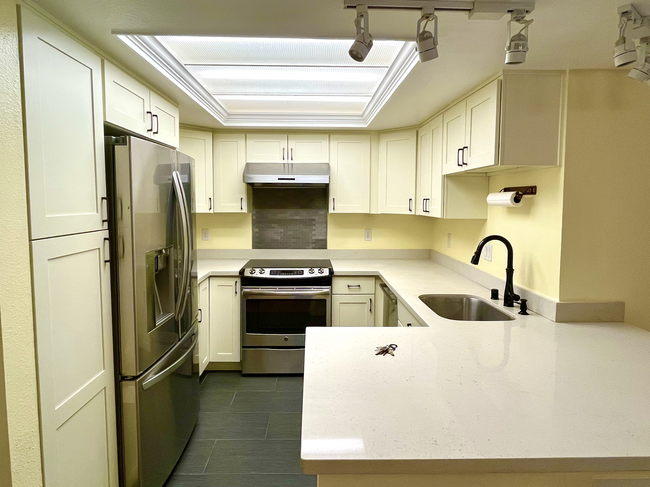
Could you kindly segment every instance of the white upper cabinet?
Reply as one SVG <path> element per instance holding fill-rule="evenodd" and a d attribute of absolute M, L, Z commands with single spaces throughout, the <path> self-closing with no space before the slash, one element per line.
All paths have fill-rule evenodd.
<path fill-rule="evenodd" d="M 108 122 L 144 136 L 149 136 L 152 130 L 152 118 L 150 108 L 150 90 L 130 76 L 108 62 L 104 61 L 105 118 Z"/>
<path fill-rule="evenodd" d="M 243 173 L 246 162 L 246 136 L 242 134 L 214 134 L 213 139 L 214 171 L 214 201 L 213 212 L 238 213 L 245 213 L 247 209 L 246 194 L 247 188 L 243 180 Z"/>
<path fill-rule="evenodd" d="M 330 162 L 329 151 L 329 138 L 328 134 L 290 134 L 288 137 L 288 161 L 299 163 L 326 163 Z"/>
<path fill-rule="evenodd" d="M 416 130 L 408 130 L 399 132 L 381 133 L 379 139 L 379 212 L 389 214 L 415 214 L 416 166 L 416 151 L 417 137 Z"/>
<path fill-rule="evenodd" d="M 501 87 L 501 80 L 496 80 L 469 96 L 466 101 L 466 143 L 463 149 L 463 164 L 466 169 L 473 169 L 497 164 L 499 106 Z"/>
<path fill-rule="evenodd" d="M 246 134 L 246 162 L 259 163 L 280 163 L 284 162 L 307 163 L 329 163 L 329 138 L 328 134 Z"/>
<path fill-rule="evenodd" d="M 104 86 L 105 120 L 109 123 L 135 133 L 174 147 L 179 148 L 179 108 L 137 81 L 130 76 L 108 62 L 104 60 Z"/>
<path fill-rule="evenodd" d="M 101 59 L 28 8 L 22 8 L 22 45 L 27 159 L 29 186 L 31 238 L 37 239 L 106 229 L 107 215 L 103 129 Z"/>
<path fill-rule="evenodd" d="M 439 116 L 428 124 L 431 136 L 431 188 L 430 199 L 427 203 L 427 216 L 434 217 L 443 217 L 443 211 L 444 207 L 443 203 L 444 199 L 443 194 L 444 180 L 442 168 L 443 164 L 444 141 L 443 134 L 443 117 Z"/>
<path fill-rule="evenodd" d="M 329 197 L 329 212 L 334 213 L 370 213 L 370 135 L 330 135 L 330 174 Z"/>
<path fill-rule="evenodd" d="M 560 161 L 564 112 L 564 73 L 556 71 L 505 71 L 501 77 L 480 88 L 443 113 L 443 174 L 448 175 L 463 171 L 487 172 L 503 168 L 522 167 L 549 167 L 558 165 Z"/>
<path fill-rule="evenodd" d="M 466 140 L 466 110 L 467 104 L 465 99 L 450 108 L 443 115 L 443 174 L 450 174 L 462 171 L 464 167 L 462 158 Z"/>
<path fill-rule="evenodd" d="M 150 106 L 152 114 L 152 139 L 174 147 L 179 147 L 179 112 L 178 108 L 156 93 L 152 91 L 150 93 Z"/>
<path fill-rule="evenodd" d="M 259 163 L 271 162 L 272 163 L 278 163 L 287 162 L 288 153 L 287 149 L 288 141 L 286 134 L 246 134 L 246 162 Z"/>
<path fill-rule="evenodd" d="M 208 132 L 182 129 L 180 132 L 180 143 L 179 150 L 188 155 L 194 159 L 193 181 L 192 188 L 194 192 L 195 210 L 196 213 L 212 213 L 214 200 L 213 191 L 213 148 L 212 133 Z"/>
<path fill-rule="evenodd" d="M 430 124 L 426 124 L 418 130 L 417 161 L 417 194 L 416 215 L 427 216 L 428 212 L 427 204 L 430 203 L 432 188 L 432 160 L 431 133 Z"/>

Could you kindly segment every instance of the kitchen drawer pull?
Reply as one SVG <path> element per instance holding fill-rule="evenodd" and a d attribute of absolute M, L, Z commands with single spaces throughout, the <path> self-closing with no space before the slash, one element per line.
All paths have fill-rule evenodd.
<path fill-rule="evenodd" d="M 371 297 L 369 300 L 369 312 L 372 313 L 372 307 L 373 301 Z"/>
<path fill-rule="evenodd" d="M 354 285 L 348 284 L 347 287 L 350 288 L 356 288 L 360 289 L 361 287 L 361 285 Z"/>
<path fill-rule="evenodd" d="M 411 198 L 409 198 L 409 207 L 408 211 L 411 212 L 412 212 L 412 205 L 413 199 Z"/>
<path fill-rule="evenodd" d="M 464 146 L 462 149 L 463 156 L 462 157 L 462 161 L 463 159 L 462 165 L 468 165 L 467 161 L 466 163 L 465 160 L 465 155 L 467 150 L 468 152 L 468 146 Z"/>

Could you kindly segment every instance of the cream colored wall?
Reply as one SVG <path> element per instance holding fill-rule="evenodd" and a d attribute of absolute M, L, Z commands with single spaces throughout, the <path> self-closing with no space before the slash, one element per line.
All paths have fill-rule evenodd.
<path fill-rule="evenodd" d="M 538 194 L 533 197 L 527 197 L 522 207 L 514 208 L 489 206 L 487 220 L 444 220 L 436 219 L 433 228 L 433 242 L 432 249 L 468 264 L 479 241 L 487 235 L 496 234 L 504 236 L 512 243 L 514 250 L 515 283 L 519 286 L 529 289 L 553 299 L 559 299 L 559 285 L 561 240 L 563 168 L 555 168 L 514 170 L 502 174 L 498 173 L 489 177 L 489 192 L 497 192 L 508 186 L 538 185 Z M 491 263 L 481 258 L 479 268 L 493 275 L 504 278 L 507 254 L 504 246 L 498 242 L 493 242 L 493 259 Z M 447 233 L 451 233 L 451 247 L 447 248 Z"/>
<path fill-rule="evenodd" d="M 341 214 L 330 214 L 328 220 L 328 249 L 427 249 L 430 245 L 433 223 L 429 218 L 404 215 Z M 364 229 L 372 229 L 372 241 L 364 241 Z"/>
<path fill-rule="evenodd" d="M 0 478 L 0 485 L 12 485 L 16 487 L 33 487 L 42 485 L 40 443 L 37 398 L 34 329 L 32 311 L 31 280 L 23 140 L 16 4 L 10 0 L 0 0 L 0 114 L 0 216 L 0 302 L 2 351 L 4 388 L 6 397 L 6 419 L 10 458 L 11 484 Z M 0 470 L 6 470 L 5 460 L 0 452 Z"/>
<path fill-rule="evenodd" d="M 650 330 L 650 318 L 647 305 L 650 295 L 650 259 L 646 253 L 650 239 L 650 198 L 647 193 L 650 182 L 650 86 L 630 80 L 625 71 L 602 71 L 572 71 L 569 78 L 569 88 L 562 244 L 562 261 L 560 281 L 560 296 L 563 301 L 600 300 L 622 300 L 626 302 L 626 322 Z"/>
<path fill-rule="evenodd" d="M 429 249 L 433 224 L 431 219 L 405 215 L 385 215 L 329 214 L 328 219 L 328 248 L 334 249 Z M 197 249 L 252 249 L 252 214 L 228 214 L 195 214 L 195 236 Z M 210 240 L 206 242 L 201 239 L 202 228 L 209 228 Z M 364 241 L 364 229 L 372 229 L 372 241 Z"/>

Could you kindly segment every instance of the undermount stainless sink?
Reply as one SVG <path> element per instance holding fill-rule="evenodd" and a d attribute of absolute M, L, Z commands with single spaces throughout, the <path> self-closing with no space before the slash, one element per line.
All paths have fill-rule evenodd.
<path fill-rule="evenodd" d="M 450 320 L 465 321 L 513 321 L 515 318 L 492 305 L 478 296 L 457 294 L 444 295 L 440 294 L 428 294 L 426 295 L 420 295 L 419 299 L 430 308 L 433 312 L 442 317 Z"/>

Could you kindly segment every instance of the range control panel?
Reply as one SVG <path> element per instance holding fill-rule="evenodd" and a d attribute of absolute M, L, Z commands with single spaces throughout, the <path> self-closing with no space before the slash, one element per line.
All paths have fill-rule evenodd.
<path fill-rule="evenodd" d="M 258 268 L 253 267 L 251 268 L 244 268 L 242 275 L 245 276 L 275 278 L 305 278 L 329 276 L 331 272 L 329 268 L 307 268 L 297 269 L 275 268 L 266 268 L 262 267 Z"/>

